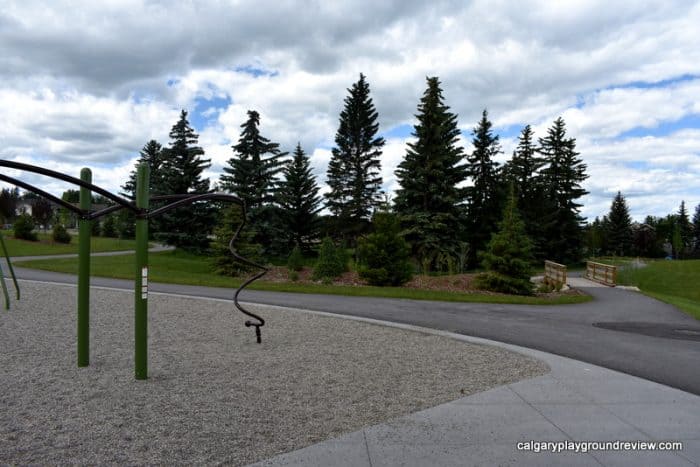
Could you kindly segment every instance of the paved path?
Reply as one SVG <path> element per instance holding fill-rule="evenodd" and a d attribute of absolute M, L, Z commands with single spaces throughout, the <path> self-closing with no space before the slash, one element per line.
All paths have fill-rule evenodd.
<path fill-rule="evenodd" d="M 259 466 L 301 465 L 306 466 L 404 466 L 549 465 L 576 466 L 580 465 L 633 466 L 647 465 L 680 466 L 700 466 L 700 397 L 639 378 L 551 354 L 486 340 L 436 332 L 466 341 L 499 346 L 546 361 L 552 370 L 549 374 L 483 392 L 402 417 L 255 464 Z M 517 444 L 532 441 L 570 442 L 631 441 L 680 441 L 684 450 L 673 452 L 628 451 L 548 452 L 517 451 Z"/>
<path fill-rule="evenodd" d="M 700 395 L 700 326 L 697 321 L 673 307 L 635 292 L 614 288 L 589 286 L 583 289 L 595 298 L 593 302 L 563 306 L 535 306 L 441 302 L 250 291 L 241 293 L 241 300 L 252 302 L 331 312 L 415 325 L 510 343 L 576 359 L 644 378 Z M 230 299 L 233 293 L 231 289 L 149 283 L 150 290 L 188 295 Z M 76 284 L 76 276 L 17 268 L 17 275 L 22 278 Z M 93 277 L 92 285 L 131 289 L 134 282 Z M 622 331 L 627 326 L 632 332 Z M 608 328 L 594 326 L 599 323 Z"/>

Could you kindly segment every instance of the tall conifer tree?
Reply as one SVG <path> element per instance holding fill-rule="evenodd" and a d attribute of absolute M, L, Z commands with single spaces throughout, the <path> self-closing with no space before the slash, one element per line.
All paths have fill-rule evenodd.
<path fill-rule="evenodd" d="M 224 167 L 220 180 L 221 188 L 235 194 L 245 202 L 248 214 L 248 224 L 246 229 L 250 231 L 251 242 L 262 245 L 264 255 L 275 255 L 284 253 L 284 241 L 280 242 L 282 236 L 279 207 L 276 201 L 277 194 L 281 182 L 279 177 L 284 167 L 286 152 L 281 152 L 278 144 L 261 135 L 259 130 L 260 114 L 250 109 L 247 121 L 241 125 L 242 131 L 237 144 L 233 146 L 234 156 L 228 161 L 229 167 Z"/>
<path fill-rule="evenodd" d="M 466 170 L 463 161 L 463 149 L 457 144 L 460 133 L 457 124 L 457 116 L 449 111 L 449 107 L 445 104 L 438 77 L 429 77 L 427 81 L 427 88 L 418 106 L 417 123 L 412 134 L 417 140 L 408 144 L 407 154 L 395 172 L 399 186 L 395 196 L 395 210 L 400 215 L 407 239 L 412 246 L 415 256 L 434 270 L 441 254 L 456 257 L 463 232 L 460 221 L 464 200 L 464 190 L 457 186 L 466 180 Z"/>
<path fill-rule="evenodd" d="M 303 250 L 308 250 L 310 242 L 319 236 L 320 226 L 318 214 L 321 208 L 321 200 L 318 194 L 319 188 L 311 171 L 310 162 L 299 142 L 294 152 L 292 161 L 284 168 L 284 180 L 281 185 L 278 197 L 281 209 L 285 235 L 288 240 L 290 246 L 297 245 Z"/>
<path fill-rule="evenodd" d="M 162 168 L 162 191 L 166 194 L 192 194 L 209 192 L 209 179 L 202 176 L 203 171 L 209 168 L 212 160 L 202 158 L 204 151 L 198 144 L 198 136 L 189 124 L 186 111 L 182 110 L 179 120 L 172 128 L 169 135 L 171 140 L 169 147 L 162 150 L 163 157 Z M 199 203 L 182 207 L 161 215 L 157 224 L 159 231 L 154 235 L 159 239 L 171 245 L 195 252 L 207 251 L 209 244 L 208 236 L 211 232 L 214 222 L 214 210 L 209 204 Z"/>
<path fill-rule="evenodd" d="M 680 257 L 684 258 L 690 249 L 692 242 L 692 235 L 693 237 L 692 227 L 684 201 L 682 201 L 677 215 L 677 220 L 678 232 L 681 239 L 682 247 L 679 253 Z"/>
<path fill-rule="evenodd" d="M 504 168 L 504 177 L 507 183 L 513 185 L 517 198 L 517 203 L 528 234 L 534 244 L 533 253 L 537 259 L 542 259 L 542 244 L 544 243 L 543 234 L 540 221 L 543 215 L 544 200 L 545 192 L 539 171 L 544 163 L 542 159 L 537 152 L 534 139 L 534 134 L 530 125 L 526 125 L 520 133 L 517 147 L 514 151 L 511 160 L 507 162 Z"/>
<path fill-rule="evenodd" d="M 633 243 L 633 234 L 631 226 L 632 222 L 629 214 L 629 210 L 625 199 L 619 190 L 612 203 L 607 219 L 607 243 L 610 253 L 620 256 L 626 256 L 631 254 Z"/>
<path fill-rule="evenodd" d="M 142 163 L 147 163 L 150 169 L 149 176 L 149 190 L 151 195 L 167 194 L 163 186 L 164 175 L 163 170 L 164 155 L 162 145 L 155 140 L 150 140 L 144 145 L 139 154 L 139 158 L 136 163 L 136 167 L 130 173 L 129 178 L 122 187 L 122 195 L 130 199 L 135 199 L 137 171 L 137 167 Z M 126 210 L 120 210 L 113 221 L 117 224 L 115 227 L 118 231 L 121 238 L 133 238 L 135 234 L 135 217 L 133 212 Z M 161 222 L 161 218 L 155 218 L 150 220 L 149 234 L 152 238 L 154 232 L 162 231 Z"/>
<path fill-rule="evenodd" d="M 492 130 L 492 124 L 488 117 L 487 110 L 483 110 L 481 119 L 473 130 L 473 152 L 467 156 L 467 175 L 471 178 L 473 185 L 467 188 L 467 228 L 470 247 L 468 261 L 469 268 L 478 265 L 478 252 L 483 251 L 492 235 L 497 229 L 503 202 L 503 190 L 498 163 L 494 159 L 501 151 L 499 136 L 494 134 Z"/>
<path fill-rule="evenodd" d="M 583 238 L 582 229 L 583 218 L 579 215 L 581 205 L 576 201 L 588 192 L 581 187 L 581 183 L 587 179 L 586 166 L 578 156 L 575 138 L 567 138 L 564 119 L 559 117 L 548 130 L 547 136 L 539 139 L 539 146 L 538 150 L 544 159 L 545 165 L 541 173 L 546 192 L 546 205 L 547 213 L 542 220 L 545 240 L 544 253 L 547 258 L 563 263 L 571 263 L 581 259 Z"/>
<path fill-rule="evenodd" d="M 336 147 L 332 148 L 332 154 L 327 173 L 327 180 L 330 190 L 326 195 L 326 205 L 339 222 L 340 229 L 353 237 L 358 233 L 358 229 L 371 216 L 372 212 L 382 201 L 382 183 L 380 159 L 385 142 L 383 138 L 377 136 L 379 125 L 377 121 L 378 115 L 370 95 L 370 89 L 364 75 L 360 74 L 359 80 L 348 90 L 349 94 L 346 98 L 344 107 L 340 114 L 339 125 L 335 138 Z"/>
<path fill-rule="evenodd" d="M 692 221 L 693 241 L 693 251 L 695 255 L 700 254 L 700 204 L 698 204 L 695 209 Z"/>

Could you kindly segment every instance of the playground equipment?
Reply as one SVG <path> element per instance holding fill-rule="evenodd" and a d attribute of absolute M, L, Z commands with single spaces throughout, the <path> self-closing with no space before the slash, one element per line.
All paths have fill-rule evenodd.
<path fill-rule="evenodd" d="M 17 299 L 18 301 L 20 298 L 20 291 L 16 277 L 14 271 L 4 239 L 2 233 L 0 233 L 0 246 L 2 247 L 3 253 L 7 263 L 9 271 L 15 287 Z M 0 264 L 0 281 L 2 284 L 3 293 L 5 298 L 5 304 L 8 311 L 10 308 L 10 299 L 7 287 L 5 282 L 3 270 Z"/>
<path fill-rule="evenodd" d="M 148 250 L 148 220 L 179 207 L 202 201 L 218 201 L 238 204 L 242 211 L 242 220 L 229 243 L 229 248 L 235 260 L 262 270 L 244 282 L 234 293 L 233 302 L 236 309 L 253 319 L 244 321 L 246 327 L 255 327 L 256 343 L 261 343 L 261 328 L 266 323 L 262 318 L 241 306 L 238 301 L 239 294 L 246 286 L 266 274 L 268 268 L 240 256 L 233 245 L 245 224 L 247 216 L 245 203 L 238 197 L 226 193 L 181 194 L 149 197 L 149 167 L 144 162 L 137 167 L 136 196 L 134 201 L 128 200 L 91 183 L 91 170 L 82 168 L 80 179 L 40 167 L 12 161 L 0 160 L 0 166 L 46 176 L 80 186 L 80 207 L 75 206 L 32 185 L 4 174 L 0 174 L 0 180 L 28 190 L 78 215 L 79 219 L 79 251 L 77 337 L 78 367 L 89 366 L 89 305 L 91 221 L 122 209 L 131 210 L 135 215 L 136 246 L 135 251 L 135 379 L 147 379 L 147 346 Z M 91 192 L 98 193 L 116 204 L 97 211 L 91 211 Z M 8 306 L 9 300 L 4 278 L 0 277 Z M 168 204 L 149 210 L 150 202 Z M 14 280 L 14 273 L 3 242 L 6 257 Z M 15 281 L 19 300 L 19 289 Z"/>

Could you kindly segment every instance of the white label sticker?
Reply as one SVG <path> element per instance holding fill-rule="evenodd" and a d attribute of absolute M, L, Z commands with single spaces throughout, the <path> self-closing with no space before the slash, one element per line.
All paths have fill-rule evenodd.
<path fill-rule="evenodd" d="M 147 299 L 148 291 L 148 277 L 147 279 L 148 273 L 148 268 L 143 266 L 142 271 L 142 280 L 141 297 L 143 300 Z"/>

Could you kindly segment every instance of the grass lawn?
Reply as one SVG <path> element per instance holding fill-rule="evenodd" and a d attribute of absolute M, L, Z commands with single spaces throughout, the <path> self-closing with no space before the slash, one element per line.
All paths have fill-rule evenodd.
<path fill-rule="evenodd" d="M 624 267 L 618 271 L 618 280 L 620 284 L 637 286 L 643 293 L 676 306 L 697 319 L 700 319 L 700 264 L 700 260 L 645 260 L 648 266 L 640 268 Z M 624 264 L 623 260 L 618 260 L 618 264 Z"/>
<path fill-rule="evenodd" d="M 506 303 L 517 304 L 535 304 L 539 305 L 579 303 L 591 300 L 590 296 L 578 295 L 568 295 L 550 298 L 513 296 L 476 293 L 462 293 L 394 287 L 355 286 L 270 282 L 258 281 L 250 286 L 250 289 L 286 292 L 397 298 L 462 302 Z M 242 281 L 237 278 L 224 277 L 213 273 L 207 258 L 193 255 L 178 251 L 149 254 L 149 280 L 154 282 L 221 287 L 237 287 Z M 91 274 L 96 276 L 126 279 L 134 279 L 134 262 L 132 255 L 108 257 L 92 257 L 91 262 Z M 17 262 L 17 266 L 77 274 L 77 259 L 69 258 L 23 262 Z"/>
<path fill-rule="evenodd" d="M 70 244 L 64 244 L 53 242 L 51 233 L 38 233 L 39 241 L 35 242 L 15 239 L 12 231 L 1 231 L 10 256 L 14 257 L 25 256 L 46 255 L 78 253 L 78 246 L 77 235 L 74 235 Z M 135 244 L 135 240 L 127 240 L 114 238 L 96 237 L 91 237 L 91 248 L 93 252 L 132 250 Z"/>

